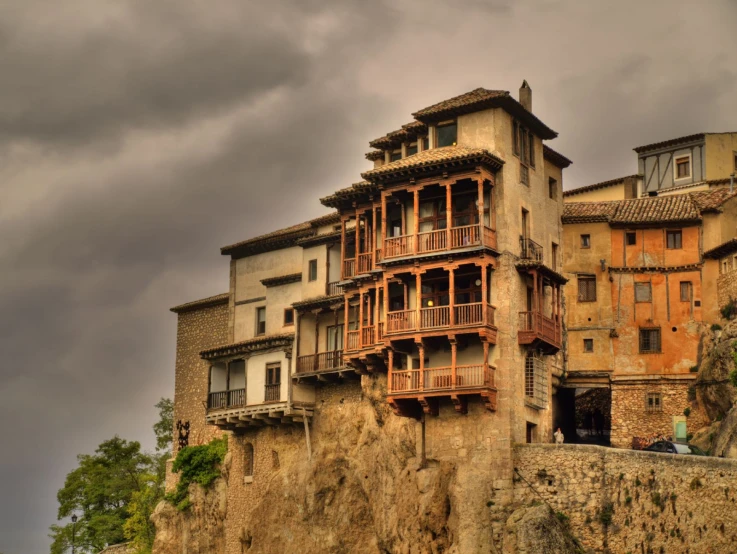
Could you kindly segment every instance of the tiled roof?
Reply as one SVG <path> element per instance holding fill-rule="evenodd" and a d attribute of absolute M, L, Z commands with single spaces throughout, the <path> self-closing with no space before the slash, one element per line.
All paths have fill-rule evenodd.
<path fill-rule="evenodd" d="M 727 255 L 737 252 L 737 238 L 733 238 L 707 251 L 703 253 L 704 258 L 713 259 L 718 259 Z"/>
<path fill-rule="evenodd" d="M 566 168 L 570 166 L 573 162 L 569 159 L 543 143 L 543 154 L 544 158 L 552 162 L 557 166 L 561 168 Z"/>
<path fill-rule="evenodd" d="M 384 152 L 380 150 L 373 150 L 365 154 L 365 158 L 370 161 L 381 160 L 383 160 L 385 156 Z"/>
<path fill-rule="evenodd" d="M 707 191 L 604 202 L 573 202 L 565 203 L 562 218 L 563 224 L 601 222 L 609 222 L 612 226 L 631 225 L 636 226 L 675 223 L 696 223 L 701 221 L 701 213 L 717 211 L 724 202 L 737 196 L 737 193 L 730 193 L 728 188 L 724 187 Z"/>
<path fill-rule="evenodd" d="M 639 224 L 681 222 L 695 222 L 700 221 L 700 214 L 694 203 L 688 195 L 672 195 L 674 196 L 652 197 L 619 201 L 619 206 L 610 221 L 613 224 Z"/>
<path fill-rule="evenodd" d="M 331 195 L 320 199 L 320 202 L 325 206 L 337 208 L 342 204 L 347 202 L 350 203 L 355 199 L 368 194 L 376 190 L 376 185 L 373 184 L 366 181 L 362 181 L 342 189 L 340 189 Z"/>
<path fill-rule="evenodd" d="M 646 145 L 635 147 L 633 150 L 638 153 L 653 150 L 655 150 L 684 143 L 693 142 L 704 139 L 705 135 L 704 133 L 696 134 L 680 137 Z"/>
<path fill-rule="evenodd" d="M 294 337 L 294 333 L 281 333 L 283 334 L 266 335 L 243 341 L 237 343 L 227 344 L 201 351 L 200 354 L 201 358 L 210 359 L 225 356 L 249 353 L 267 348 L 290 345 L 293 341 Z"/>
<path fill-rule="evenodd" d="M 229 293 L 226 292 L 221 294 L 193 301 L 170 308 L 170 311 L 178 314 L 181 313 L 227 303 L 229 299 Z"/>
<path fill-rule="evenodd" d="M 361 174 L 363 178 L 372 181 L 378 181 L 393 175 L 402 175 L 419 173 L 450 164 L 458 164 L 471 161 L 485 162 L 497 168 L 503 165 L 504 161 L 484 149 L 459 146 L 449 146 L 447 147 L 430 149 L 384 165 Z"/>
<path fill-rule="evenodd" d="M 565 203 L 563 207 L 562 223 L 583 223 L 608 222 L 613 216 L 618 206 L 618 201 L 610 201 L 608 202 L 587 202 Z"/>
<path fill-rule="evenodd" d="M 328 306 L 336 303 L 337 302 L 342 302 L 344 297 L 341 293 L 337 295 L 324 295 L 303 300 L 293 303 L 292 307 L 298 310 L 303 310 L 312 308 Z"/>
<path fill-rule="evenodd" d="M 242 256 L 271 251 L 295 245 L 297 240 L 315 234 L 317 227 L 339 222 L 340 218 L 338 212 L 333 212 L 306 222 L 298 224 L 249 239 L 227 246 L 221 248 L 221 254 Z"/>
<path fill-rule="evenodd" d="M 298 282 L 302 280 L 302 272 L 262 279 L 260 282 L 266 287 L 271 287 Z"/>
<path fill-rule="evenodd" d="M 402 142 L 416 138 L 416 135 L 427 134 L 427 125 L 419 121 L 414 121 L 404 125 L 400 129 L 390 132 L 383 136 L 368 142 L 372 148 L 396 148 L 400 146 Z"/>
<path fill-rule="evenodd" d="M 491 108 L 501 108 L 522 121 L 539 137 L 547 140 L 555 138 L 557 134 L 533 114 L 526 109 L 506 91 L 478 88 L 464 94 L 439 102 L 412 114 L 419 122 L 428 123 L 437 122 L 461 115 Z"/>
<path fill-rule="evenodd" d="M 604 188 L 620 184 L 627 179 L 635 178 L 641 178 L 641 175 L 631 175 L 589 185 L 569 190 L 563 192 L 563 196 L 567 197 L 582 193 Z"/>

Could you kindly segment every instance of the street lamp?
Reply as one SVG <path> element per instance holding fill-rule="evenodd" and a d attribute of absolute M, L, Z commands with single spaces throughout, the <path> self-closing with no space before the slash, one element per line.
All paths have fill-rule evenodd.
<path fill-rule="evenodd" d="M 75 537 L 76 525 L 77 519 L 78 519 L 76 514 L 72 514 L 71 519 L 73 524 L 72 535 L 72 554 L 75 554 Z"/>

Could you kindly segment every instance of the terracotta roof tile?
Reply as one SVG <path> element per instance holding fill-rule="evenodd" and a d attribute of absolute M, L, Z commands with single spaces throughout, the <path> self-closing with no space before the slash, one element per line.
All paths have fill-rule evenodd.
<path fill-rule="evenodd" d="M 486 161 L 499 168 L 505 162 L 485 149 L 459 146 L 449 146 L 424 151 L 381 166 L 363 173 L 362 178 L 369 180 L 379 180 L 383 177 L 395 174 L 403 174 L 413 171 L 421 172 L 440 165 L 477 159 Z"/>
<path fill-rule="evenodd" d="M 235 343 L 227 344 L 201 351 L 200 356 L 206 359 L 216 358 L 222 356 L 245 353 L 251 352 L 270 347 L 287 345 L 293 341 L 294 337 L 294 333 L 284 333 L 280 334 L 276 334 L 259 336 L 248 340 Z"/>
<path fill-rule="evenodd" d="M 442 101 L 420 110 L 412 114 L 416 118 L 428 117 L 444 113 L 459 108 L 465 108 L 485 103 L 493 99 L 509 95 L 509 91 L 497 90 L 490 90 L 482 88 L 478 88 L 471 91 L 449 99 Z"/>
<path fill-rule="evenodd" d="M 684 143 L 693 142 L 704 139 L 706 133 L 695 134 L 676 138 L 637 147 L 633 148 L 634 151 L 638 153 L 673 146 Z"/>
<path fill-rule="evenodd" d="M 383 160 L 385 156 L 384 152 L 381 150 L 373 150 L 365 154 L 365 158 L 370 161 L 381 160 Z"/>
<path fill-rule="evenodd" d="M 610 201 L 608 202 L 587 202 L 565 203 L 563 207 L 562 222 L 571 224 L 576 223 L 608 222 L 614 215 L 619 203 L 618 201 Z"/>
<path fill-rule="evenodd" d="M 703 212 L 708 211 L 717 211 L 721 205 L 728 200 L 737 196 L 736 192 L 730 193 L 728 186 L 705 191 L 701 191 L 689 193 L 690 196 L 693 200 L 699 210 Z"/>
<path fill-rule="evenodd" d="M 179 313 L 187 312 L 227 303 L 229 299 L 229 293 L 226 292 L 221 294 L 193 301 L 170 308 L 170 312 Z"/>
<path fill-rule="evenodd" d="M 627 179 L 637 178 L 641 178 L 641 175 L 632 175 L 588 185 L 569 190 L 563 192 L 563 196 L 567 197 L 582 193 L 604 188 L 620 184 Z"/>
<path fill-rule="evenodd" d="M 614 216 L 609 220 L 613 224 L 645 224 L 685 222 L 695 222 L 700 221 L 700 214 L 694 203 L 688 195 L 671 195 L 673 196 L 651 197 L 619 201 L 619 205 Z"/>

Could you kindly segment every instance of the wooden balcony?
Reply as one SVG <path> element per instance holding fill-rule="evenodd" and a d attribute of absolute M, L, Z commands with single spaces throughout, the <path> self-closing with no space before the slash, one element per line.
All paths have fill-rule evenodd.
<path fill-rule="evenodd" d="M 342 277 L 345 279 L 352 278 L 358 275 L 366 274 L 373 270 L 374 267 L 372 253 L 361 253 L 355 258 L 348 258 L 343 261 L 343 272 Z"/>
<path fill-rule="evenodd" d="M 278 402 L 280 399 L 280 391 L 281 387 L 280 383 L 276 383 L 272 384 L 265 384 L 265 402 Z"/>
<path fill-rule="evenodd" d="M 360 330 L 349 330 L 347 333 L 347 338 L 345 350 L 348 351 L 354 351 L 359 349 L 360 345 Z"/>
<path fill-rule="evenodd" d="M 326 296 L 334 296 L 341 295 L 343 291 L 342 292 L 342 287 L 338 286 L 338 282 L 331 282 L 326 284 Z"/>
<path fill-rule="evenodd" d="M 315 373 L 335 370 L 344 367 L 342 350 L 335 350 L 333 351 L 324 352 L 313 354 L 300 356 L 297 358 L 296 369 L 297 374 Z"/>
<path fill-rule="evenodd" d="M 346 258 L 343 263 L 343 271 L 342 275 L 344 279 L 350 278 L 356 275 L 356 258 Z"/>
<path fill-rule="evenodd" d="M 473 327 L 485 327 L 494 330 L 490 337 L 491 343 L 496 343 L 495 307 L 489 304 L 486 305 L 486 313 L 484 314 L 483 303 L 477 303 L 454 305 L 452 311 L 450 306 L 429 307 L 418 310 L 404 310 L 387 313 L 385 336 L 389 337 L 403 334 Z"/>
<path fill-rule="evenodd" d="M 385 238 L 383 246 L 383 259 L 388 259 L 428 253 L 438 252 L 471 247 L 485 246 L 493 249 L 497 249 L 496 231 L 483 225 L 474 224 L 465 226 L 421 232 L 416 235 L 405 235 Z"/>
<path fill-rule="evenodd" d="M 537 311 L 519 312 L 519 319 L 518 342 L 521 345 L 535 345 L 540 347 L 548 354 L 556 353 L 562 347 L 562 327 L 559 321 L 552 318 L 548 317 Z"/>

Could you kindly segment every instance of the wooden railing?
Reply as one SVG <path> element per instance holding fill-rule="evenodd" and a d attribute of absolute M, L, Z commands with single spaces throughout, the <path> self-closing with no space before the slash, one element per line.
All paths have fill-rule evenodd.
<path fill-rule="evenodd" d="M 453 367 L 424 368 L 421 375 L 420 369 L 393 371 L 389 384 L 388 393 L 403 393 L 421 391 L 435 391 L 490 387 L 491 381 L 489 370 L 482 364 L 477 365 L 464 365 L 456 366 L 455 376 L 455 383 L 453 383 Z"/>
<path fill-rule="evenodd" d="M 335 369 L 343 367 L 343 350 L 336 350 L 325 352 L 301 356 L 297 357 L 296 373 L 309 373 Z"/>
<path fill-rule="evenodd" d="M 280 401 L 280 389 L 281 385 L 278 383 L 273 384 L 265 384 L 265 401 L 268 402 Z"/>
<path fill-rule="evenodd" d="M 451 229 L 451 248 L 461 248 L 480 244 L 479 225 L 467 225 L 469 226 L 455 227 Z"/>
<path fill-rule="evenodd" d="M 331 282 L 326 284 L 326 294 L 329 296 L 334 296 L 341 295 L 342 293 L 342 287 L 338 287 L 338 282 Z"/>
<path fill-rule="evenodd" d="M 479 325 L 483 320 L 482 316 L 483 310 L 483 303 L 478 303 L 464 304 L 455 306 L 455 324 L 459 326 L 474 325 Z"/>
<path fill-rule="evenodd" d="M 361 332 L 361 346 L 369 346 L 375 344 L 375 326 L 366 326 L 362 327 Z"/>
<path fill-rule="evenodd" d="M 240 389 L 233 389 L 228 391 L 228 407 L 236 407 L 245 406 L 245 387 Z"/>
<path fill-rule="evenodd" d="M 382 250 L 383 249 L 379 248 L 375 250 L 376 262 L 378 262 L 382 260 Z"/>
<path fill-rule="evenodd" d="M 483 229 L 483 245 L 492 248 L 496 250 L 497 248 L 497 240 L 496 231 L 488 227 L 484 226 Z"/>
<path fill-rule="evenodd" d="M 381 342 L 383 341 L 384 331 L 384 324 L 383 322 L 379 322 L 377 326 L 377 342 Z"/>
<path fill-rule="evenodd" d="M 359 349 L 360 331 L 356 330 L 349 330 L 347 333 L 347 342 L 345 350 L 350 351 L 357 350 Z"/>
<path fill-rule="evenodd" d="M 441 230 L 436 230 L 419 233 L 417 237 L 418 253 L 441 251 L 447 249 L 447 229 L 439 229 Z"/>
<path fill-rule="evenodd" d="M 387 315 L 387 322 L 386 333 L 393 333 L 416 330 L 416 310 L 403 310 L 405 311 L 389 312 Z"/>
<path fill-rule="evenodd" d="M 528 344 L 537 337 L 553 345 L 561 345 L 561 325 L 553 319 L 548 317 L 537 311 L 519 312 L 519 330 L 520 334 L 519 339 L 521 344 Z"/>
<path fill-rule="evenodd" d="M 208 408 L 213 409 L 226 408 L 227 406 L 228 395 L 227 391 L 221 391 L 217 392 L 213 392 L 209 393 L 208 400 Z"/>
<path fill-rule="evenodd" d="M 384 255 L 386 258 L 403 256 L 409 255 L 414 253 L 413 242 L 413 235 L 402 235 L 404 236 L 391 237 L 387 237 L 384 242 Z"/>
<path fill-rule="evenodd" d="M 446 327 L 450 325 L 450 306 L 440 306 L 436 307 L 420 308 L 420 328 L 425 329 L 442 327 Z"/>
<path fill-rule="evenodd" d="M 355 276 L 356 272 L 356 258 L 344 259 L 343 272 L 343 278 L 349 278 Z"/>
<path fill-rule="evenodd" d="M 371 253 L 362 253 L 358 255 L 358 264 L 357 274 L 361 275 L 369 272 L 372 268 L 372 257 Z"/>
<path fill-rule="evenodd" d="M 520 237 L 521 257 L 523 259 L 529 259 L 538 262 L 543 262 L 543 247 L 534 241 L 528 238 Z"/>

